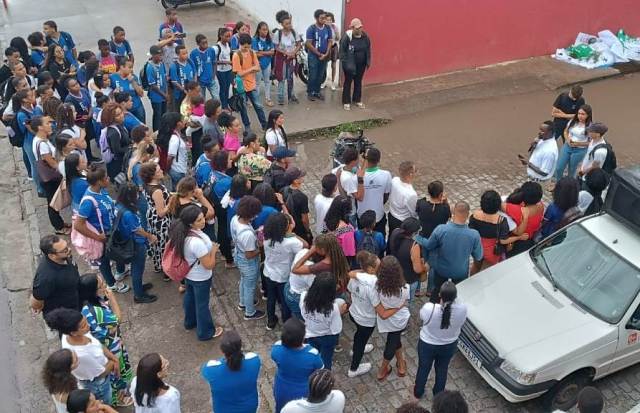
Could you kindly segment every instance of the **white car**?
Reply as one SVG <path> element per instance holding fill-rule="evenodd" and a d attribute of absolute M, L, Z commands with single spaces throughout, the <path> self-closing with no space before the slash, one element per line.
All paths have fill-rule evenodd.
<path fill-rule="evenodd" d="M 615 171 L 605 205 L 605 212 L 576 221 L 542 241 L 530 250 L 492 267 L 462 282 L 458 287 L 458 298 L 468 306 L 468 316 L 458 343 L 458 348 L 481 376 L 509 402 L 520 402 L 544 395 L 545 409 L 568 410 L 575 402 L 579 390 L 588 383 L 639 362 L 640 354 L 640 167 L 632 170 Z"/>

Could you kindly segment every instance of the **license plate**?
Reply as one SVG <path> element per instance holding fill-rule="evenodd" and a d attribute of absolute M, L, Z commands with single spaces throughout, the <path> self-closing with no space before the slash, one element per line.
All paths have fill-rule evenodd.
<path fill-rule="evenodd" d="M 482 365 L 482 363 L 478 356 L 475 355 L 472 350 L 468 347 L 464 341 L 460 340 L 458 343 L 458 347 L 461 352 L 463 353 L 470 363 L 474 365 L 477 369 L 481 369 Z"/>

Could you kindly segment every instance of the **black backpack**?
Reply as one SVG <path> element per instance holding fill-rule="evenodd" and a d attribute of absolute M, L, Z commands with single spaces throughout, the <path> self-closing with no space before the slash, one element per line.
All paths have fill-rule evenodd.
<path fill-rule="evenodd" d="M 265 174 L 263 178 L 263 182 L 271 186 L 276 192 L 280 192 L 286 185 L 282 185 L 284 182 L 284 170 L 279 168 L 274 170 L 273 165 L 265 172 Z"/>
<path fill-rule="evenodd" d="M 358 243 L 356 248 L 357 252 L 364 250 L 369 252 L 374 255 L 379 256 L 380 252 L 378 249 L 377 243 L 375 239 L 374 232 L 370 232 L 362 231 L 363 236 L 360 242 Z"/>
<path fill-rule="evenodd" d="M 606 172 L 607 172 L 610 176 L 617 167 L 617 159 L 614 151 L 611 145 L 607 143 L 603 143 L 595 146 L 592 151 L 588 155 L 589 159 L 593 159 L 595 151 L 602 148 L 607 148 L 607 154 L 603 163 L 600 167 Z"/>
<path fill-rule="evenodd" d="M 20 129 L 18 121 L 18 113 L 22 112 L 26 113 L 29 119 L 31 116 L 26 112 L 19 110 L 12 119 L 7 129 L 7 133 L 10 142 L 12 146 L 17 147 L 22 147 L 24 143 L 25 133 Z"/>
<path fill-rule="evenodd" d="M 141 85 L 142 89 L 148 92 L 149 88 L 149 83 L 146 73 L 147 75 L 147 68 L 149 64 L 148 60 L 143 66 L 143 67 L 139 73 L 139 77 Z"/>

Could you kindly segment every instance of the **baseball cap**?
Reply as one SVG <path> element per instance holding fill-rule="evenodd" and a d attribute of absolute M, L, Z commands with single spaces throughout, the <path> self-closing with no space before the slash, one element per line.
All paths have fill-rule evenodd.
<path fill-rule="evenodd" d="M 601 135 L 603 135 L 608 131 L 608 127 L 604 124 L 599 122 L 594 122 L 596 123 L 593 123 L 587 127 L 587 132 L 592 132 L 597 133 Z"/>
<path fill-rule="evenodd" d="M 156 45 L 152 45 L 149 50 L 149 54 L 152 56 L 156 55 L 161 54 L 163 53 L 162 49 L 158 46 Z"/>
<path fill-rule="evenodd" d="M 290 183 L 297 179 L 306 175 L 306 172 L 296 167 L 289 167 L 285 172 L 285 178 L 288 183 Z"/>
<path fill-rule="evenodd" d="M 296 156 L 296 151 L 283 146 L 280 146 L 275 149 L 272 153 L 272 154 L 275 159 L 283 159 L 288 157 L 292 157 Z"/>

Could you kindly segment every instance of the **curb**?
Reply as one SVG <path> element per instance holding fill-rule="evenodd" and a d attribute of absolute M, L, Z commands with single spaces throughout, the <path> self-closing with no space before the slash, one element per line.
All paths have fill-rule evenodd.
<path fill-rule="evenodd" d="M 348 132 L 355 133 L 360 129 L 365 130 L 378 127 L 383 126 L 393 121 L 393 118 L 382 118 L 376 117 L 368 119 L 341 123 L 336 125 L 310 129 L 296 132 L 290 134 L 289 137 L 295 139 L 307 139 L 321 137 L 335 137 L 342 132 Z"/>
<path fill-rule="evenodd" d="M 575 85 L 592 83 L 598 81 L 616 78 L 629 74 L 640 72 L 640 62 L 631 61 L 627 63 L 616 63 L 611 67 L 619 72 L 618 73 L 598 76 L 581 81 L 571 82 L 557 86 L 556 86 L 554 90 L 558 90 L 567 88 L 571 87 Z"/>

